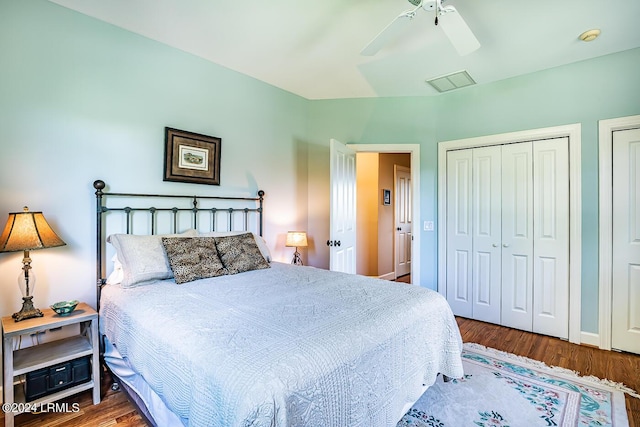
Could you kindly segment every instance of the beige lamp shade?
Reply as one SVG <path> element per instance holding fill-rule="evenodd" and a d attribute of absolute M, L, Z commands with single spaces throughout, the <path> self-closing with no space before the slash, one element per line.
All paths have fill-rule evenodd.
<path fill-rule="evenodd" d="M 10 213 L 6 224 L 4 230 L 0 236 L 0 252 L 28 251 L 53 247 L 62 246 L 66 244 L 51 228 L 41 212 L 29 212 L 26 206 L 24 212 Z"/>
<path fill-rule="evenodd" d="M 290 231 L 287 233 L 286 244 L 287 247 L 308 247 L 306 232 L 302 231 Z"/>

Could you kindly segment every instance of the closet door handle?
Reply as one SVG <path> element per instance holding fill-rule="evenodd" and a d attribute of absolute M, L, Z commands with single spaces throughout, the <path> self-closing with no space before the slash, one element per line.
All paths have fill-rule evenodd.
<path fill-rule="evenodd" d="M 491 245 L 494 247 L 494 248 L 499 246 L 499 244 L 495 243 Z"/>
<path fill-rule="evenodd" d="M 509 248 L 509 244 L 505 244 L 507 243 L 503 244 L 503 247 L 507 248 L 508 246 Z"/>

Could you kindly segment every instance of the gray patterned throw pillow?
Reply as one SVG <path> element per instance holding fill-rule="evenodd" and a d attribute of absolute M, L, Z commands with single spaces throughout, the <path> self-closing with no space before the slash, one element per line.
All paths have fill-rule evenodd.
<path fill-rule="evenodd" d="M 221 260 L 218 255 L 214 238 L 208 237 L 189 237 L 187 238 L 162 238 L 162 243 L 165 249 L 176 283 L 181 284 L 199 279 L 224 275 L 228 273 Z"/>
<path fill-rule="evenodd" d="M 269 264 L 260 251 L 252 233 L 245 233 L 236 235 L 220 237 L 215 237 L 216 245 L 221 261 L 230 274 L 235 274 L 247 271 L 270 268 Z"/>

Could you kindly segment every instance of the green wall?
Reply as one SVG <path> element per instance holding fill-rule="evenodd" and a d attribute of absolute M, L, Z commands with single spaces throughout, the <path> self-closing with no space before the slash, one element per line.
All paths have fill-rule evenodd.
<path fill-rule="evenodd" d="M 289 262 L 292 251 L 283 244 L 288 228 L 301 228 L 306 225 L 306 157 L 301 156 L 299 147 L 306 134 L 308 101 L 302 98 L 199 58 L 43 0 L 0 0 L 0 220 L 3 226 L 9 212 L 20 211 L 24 205 L 43 213 L 68 246 L 32 252 L 33 267 L 38 279 L 34 301 L 41 308 L 60 300 L 79 299 L 95 305 L 94 179 L 103 179 L 112 191 L 254 196 L 259 188 L 266 190 L 267 217 L 265 231 L 275 259 Z M 163 182 L 165 126 L 222 137 L 221 186 Z M 21 301 L 16 280 L 21 267 L 21 253 L 0 254 L 0 312 L 3 316 L 19 310 Z"/>

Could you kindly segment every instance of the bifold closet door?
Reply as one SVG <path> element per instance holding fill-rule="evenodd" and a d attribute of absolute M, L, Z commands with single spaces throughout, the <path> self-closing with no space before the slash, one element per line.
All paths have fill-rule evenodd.
<path fill-rule="evenodd" d="M 533 242 L 533 332 L 568 339 L 569 317 L 569 221 L 568 138 L 557 138 L 548 140 L 536 141 L 533 145 L 533 203 L 534 209 Z"/>
<path fill-rule="evenodd" d="M 502 303 L 502 325 L 524 330 L 531 331 L 533 323 L 533 220 L 532 142 L 502 145 Z"/>
<path fill-rule="evenodd" d="M 502 231 L 501 162 L 501 146 L 491 146 L 473 149 L 472 176 L 472 258 L 472 311 L 474 319 L 501 324 L 501 252 Z"/>
<path fill-rule="evenodd" d="M 447 252 L 447 278 L 446 297 L 454 314 L 473 319 L 472 292 L 472 256 L 473 246 L 472 223 L 472 174 L 473 150 L 467 149 L 456 151 L 448 151 L 447 156 Z"/>
<path fill-rule="evenodd" d="M 501 172 L 501 145 L 447 152 L 447 298 L 454 314 L 479 320 L 500 324 L 501 320 Z"/>
<path fill-rule="evenodd" d="M 447 299 L 456 315 L 564 338 L 568 337 L 569 267 L 569 236 L 568 137 L 535 141 L 450 151 L 447 155 Z"/>

